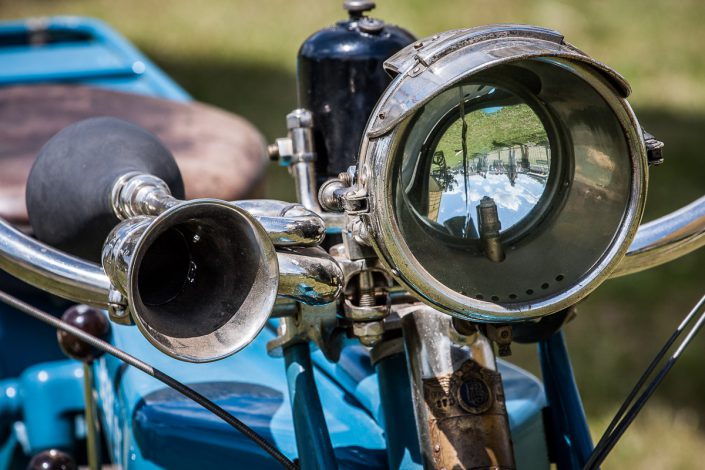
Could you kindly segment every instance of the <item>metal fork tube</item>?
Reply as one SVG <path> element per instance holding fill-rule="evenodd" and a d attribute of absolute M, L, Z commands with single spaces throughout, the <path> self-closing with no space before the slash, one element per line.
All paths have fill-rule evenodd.
<path fill-rule="evenodd" d="M 497 371 L 493 349 L 489 340 L 479 331 L 469 336 L 461 336 L 451 325 L 451 317 L 427 307 L 423 307 L 402 317 L 402 327 L 408 370 L 411 377 L 411 386 L 421 454 L 425 469 L 447 468 L 514 469 L 515 465 L 501 375 Z"/>
<path fill-rule="evenodd" d="M 88 262 L 64 253 L 35 240 L 17 230 L 0 218 L 0 268 L 19 279 L 43 290 L 66 299 L 103 308 L 107 306 L 110 283 L 102 268 L 96 264 Z"/>

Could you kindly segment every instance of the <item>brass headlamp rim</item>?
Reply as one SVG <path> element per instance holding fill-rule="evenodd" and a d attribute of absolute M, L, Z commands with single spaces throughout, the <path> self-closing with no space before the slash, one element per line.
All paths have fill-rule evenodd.
<path fill-rule="evenodd" d="M 615 72 L 562 41 L 562 36 L 549 30 L 512 25 L 486 27 L 471 30 L 450 32 L 451 39 L 440 37 L 437 41 L 446 41 L 447 55 L 437 50 L 435 62 L 420 66 L 420 58 L 404 61 L 407 48 L 391 59 L 391 67 L 399 73 L 378 103 L 370 118 L 362 145 L 358 171 L 360 189 L 367 193 L 369 211 L 361 216 L 370 227 L 370 242 L 380 259 L 394 275 L 399 283 L 418 295 L 424 302 L 446 313 L 481 322 L 518 321 L 552 314 L 577 303 L 609 277 L 622 259 L 635 235 L 643 214 L 647 185 L 647 157 L 641 129 L 631 108 L 625 99 L 629 92 L 627 83 Z M 396 150 L 403 140 L 404 132 L 414 114 L 434 96 L 479 72 L 497 66 L 525 60 L 538 58 L 561 59 L 575 66 L 575 73 L 594 88 L 605 101 L 621 125 L 628 146 L 632 181 L 627 206 L 619 227 L 607 250 L 585 276 L 556 295 L 530 302 L 501 305 L 463 295 L 449 288 L 433 277 L 419 262 L 404 241 L 404 236 L 396 220 L 393 204 L 392 181 Z M 474 36 L 482 39 L 475 42 L 470 39 Z"/>

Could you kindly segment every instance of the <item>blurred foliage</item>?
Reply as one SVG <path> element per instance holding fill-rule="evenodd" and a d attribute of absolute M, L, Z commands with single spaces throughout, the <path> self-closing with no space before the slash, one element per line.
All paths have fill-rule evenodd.
<path fill-rule="evenodd" d="M 643 126 L 666 143 L 666 163 L 651 172 L 647 219 L 667 213 L 705 193 L 705 166 L 699 141 L 705 127 L 705 58 L 701 50 L 705 40 L 705 3 L 697 0 L 630 2 L 626 0 L 536 0 L 532 1 L 510 0 L 380 0 L 374 15 L 424 36 L 448 29 L 498 22 L 529 23 L 558 29 L 573 44 L 623 73 L 633 86 L 632 102 Z M 344 17 L 340 1 L 286 0 L 237 1 L 229 0 L 192 1 L 102 0 L 0 0 L 0 19 L 61 14 L 85 15 L 101 18 L 126 35 L 198 99 L 240 114 L 252 120 L 270 139 L 285 133 L 284 115 L 295 106 L 295 59 L 298 46 L 309 34 Z M 578 318 L 566 327 L 578 381 L 596 432 L 601 430 L 657 349 L 704 290 L 705 249 L 697 254 L 645 273 L 609 281 L 580 306 Z M 699 361 L 705 353 L 705 338 L 698 338 L 656 395 L 659 405 L 639 419 L 619 450 L 608 461 L 608 466 L 652 468 L 693 468 L 700 464 L 697 458 L 705 440 L 700 421 L 705 415 L 705 374 Z M 273 170 L 272 196 L 285 197 L 292 195 L 282 170 Z M 537 372 L 532 347 L 516 345 L 514 354 L 518 362 Z"/>

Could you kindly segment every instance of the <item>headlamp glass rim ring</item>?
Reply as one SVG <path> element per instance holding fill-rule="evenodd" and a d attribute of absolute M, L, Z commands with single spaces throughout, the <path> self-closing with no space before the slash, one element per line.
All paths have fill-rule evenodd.
<path fill-rule="evenodd" d="M 531 52 L 521 48 L 512 55 L 509 50 L 503 50 L 504 54 L 500 57 L 495 57 L 481 64 L 476 64 L 462 74 L 450 77 L 443 87 L 449 88 L 464 80 L 470 75 L 502 65 L 525 60 L 538 59 L 561 59 L 592 68 L 605 80 L 609 82 L 615 93 L 626 99 L 631 92 L 631 88 L 624 78 L 617 72 L 591 57 L 586 55 L 567 43 L 563 43 L 561 49 L 550 49 L 545 47 L 545 42 L 534 38 L 511 38 L 515 40 L 530 41 Z M 417 75 L 401 73 L 395 77 L 378 101 L 370 116 L 370 120 L 367 124 L 365 138 L 377 138 L 388 133 L 404 119 L 431 100 L 435 94 L 426 96 L 422 94 L 413 96 L 416 101 L 398 116 L 389 115 L 386 105 L 392 97 L 411 81 L 418 79 L 426 79 L 423 73 Z M 496 38 L 484 42 L 473 44 L 467 50 L 461 49 L 443 58 L 429 67 L 439 67 L 441 63 L 450 60 L 456 55 L 461 58 L 465 55 L 473 55 L 475 47 L 497 43 L 501 39 Z M 401 106 L 397 104 L 390 107 L 391 111 Z M 434 80 L 433 85 L 438 83 Z"/>
<path fill-rule="evenodd" d="M 368 189 L 375 209 L 371 215 L 373 230 L 373 245 L 382 259 L 396 275 L 400 282 L 441 310 L 481 321 L 489 321 L 501 318 L 508 321 L 537 317 L 549 314 L 574 304 L 585 296 L 607 278 L 626 250 L 637 229 L 643 210 L 647 179 L 646 170 L 646 158 L 642 135 L 635 116 L 626 100 L 616 92 L 611 84 L 586 61 L 573 61 L 564 58 L 574 66 L 580 77 L 600 89 L 596 90 L 609 106 L 623 129 L 630 159 L 632 182 L 627 205 L 617 232 L 606 250 L 598 261 L 581 281 L 557 295 L 531 303 L 530 307 L 522 305 L 508 307 L 481 301 L 455 292 L 430 275 L 414 256 L 406 243 L 394 242 L 404 239 L 394 215 L 393 200 L 390 178 L 394 178 L 391 157 L 401 143 L 404 127 L 409 124 L 409 117 L 405 118 L 388 133 L 376 138 L 366 137 L 362 147 L 365 151 L 360 165 L 369 165 L 380 178 L 374 181 L 368 180 Z M 478 71 L 473 70 L 457 81 L 439 90 L 437 94 L 470 77 Z M 522 57 L 505 63 L 526 59 Z"/>

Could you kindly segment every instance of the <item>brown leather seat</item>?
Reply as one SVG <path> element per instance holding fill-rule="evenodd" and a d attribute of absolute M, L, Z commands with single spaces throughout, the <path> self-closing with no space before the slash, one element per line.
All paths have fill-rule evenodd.
<path fill-rule="evenodd" d="M 240 117 L 200 103 L 180 103 L 138 95 L 83 86 L 63 85 L 38 85 L 0 88 L 0 217 L 22 226 L 28 222 L 25 201 L 25 184 L 35 156 L 46 141 L 62 128 L 77 121 L 93 116 L 113 116 L 133 122 L 151 131 L 172 151 L 182 174 L 187 198 L 211 197 L 227 200 L 261 197 L 263 192 L 263 178 L 268 160 L 262 136 L 250 123 Z"/>

